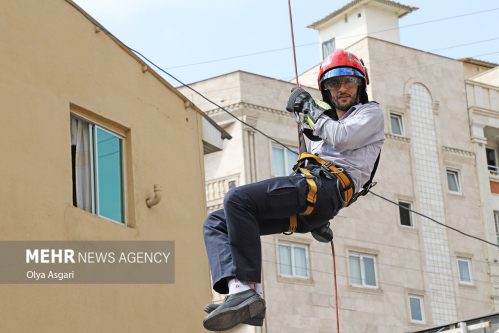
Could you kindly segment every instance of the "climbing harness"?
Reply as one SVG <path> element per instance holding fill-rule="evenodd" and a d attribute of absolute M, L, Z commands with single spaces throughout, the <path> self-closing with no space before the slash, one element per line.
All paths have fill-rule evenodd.
<path fill-rule="evenodd" d="M 354 195 L 354 184 L 347 173 L 341 168 L 336 167 L 332 162 L 324 160 L 317 155 L 305 152 L 298 157 L 297 162 L 294 167 L 294 169 L 304 170 L 299 166 L 305 163 L 315 165 L 319 165 L 321 169 L 327 177 L 331 179 L 336 178 L 344 204 L 343 208 L 344 207 L 348 206 Z"/>

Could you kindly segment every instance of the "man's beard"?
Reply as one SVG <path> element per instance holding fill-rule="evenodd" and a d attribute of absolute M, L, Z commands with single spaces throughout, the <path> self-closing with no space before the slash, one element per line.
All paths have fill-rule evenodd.
<path fill-rule="evenodd" d="M 353 98 L 352 97 L 351 102 L 343 104 L 338 102 L 337 99 L 332 99 L 333 104 L 335 108 L 335 109 L 346 112 L 353 106 L 357 104 L 357 98 Z"/>

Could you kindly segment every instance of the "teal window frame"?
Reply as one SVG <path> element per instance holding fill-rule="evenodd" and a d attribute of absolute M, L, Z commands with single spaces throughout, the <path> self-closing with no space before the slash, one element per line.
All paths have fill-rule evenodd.
<path fill-rule="evenodd" d="M 111 221 L 121 223 L 126 225 L 125 202 L 124 165 L 124 157 L 123 150 L 124 152 L 123 137 L 115 133 L 108 130 L 101 126 L 94 124 L 93 133 L 94 165 L 93 170 L 94 168 L 95 208 L 95 213 L 100 217 L 111 220 Z M 119 155 L 119 190 L 119 212 L 120 218 L 110 215 L 115 213 L 108 210 L 104 211 L 102 202 L 105 196 L 103 192 L 106 192 L 102 181 L 104 177 L 100 177 L 100 172 L 104 173 L 105 171 L 101 169 L 101 164 L 99 160 L 101 158 L 113 158 L 114 153 Z M 107 138 L 102 142 L 98 142 L 99 131 L 111 136 L 112 139 L 118 139 L 118 150 L 113 152 L 103 154 L 102 156 L 99 156 L 99 144 L 104 144 L 111 141 Z M 109 197 L 105 199 L 109 201 Z"/>
<path fill-rule="evenodd" d="M 90 172 L 90 183 L 91 207 L 89 212 L 109 221 L 122 225 L 127 225 L 127 219 L 125 167 L 125 142 L 124 137 L 102 126 L 73 114 L 71 114 L 71 119 L 75 118 L 86 123 L 88 127 L 90 152 L 89 156 Z M 118 154 L 118 175 L 115 171 L 110 173 L 104 169 L 104 163 L 99 162 L 99 159 L 112 158 L 114 154 Z M 104 188 L 104 182 L 112 178 L 119 183 L 118 203 L 116 203 L 116 197 L 110 197 L 109 193 L 109 189 L 116 191 L 116 189 L 110 188 Z M 114 140 L 117 140 L 118 145 L 114 145 L 117 150 L 99 156 L 99 151 L 104 149 L 103 144 L 113 143 Z M 101 133 L 109 137 L 103 141 L 98 143 L 98 139 Z M 114 212 L 110 212 L 109 205 L 114 206 Z M 104 200 L 110 202 L 105 209 Z M 106 177 L 101 178 L 101 174 L 107 173 Z"/>

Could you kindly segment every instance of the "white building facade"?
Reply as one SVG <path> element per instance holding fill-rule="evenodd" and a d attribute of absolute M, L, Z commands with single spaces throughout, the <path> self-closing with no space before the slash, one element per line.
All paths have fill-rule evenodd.
<path fill-rule="evenodd" d="M 484 70 L 487 66 L 448 58 L 399 45 L 398 31 L 392 31 L 381 39 L 367 36 L 367 32 L 377 30 L 376 15 L 398 25 L 398 18 L 417 8 L 380 0 L 353 1 L 314 25 L 319 31 L 320 39 L 332 39 L 331 31 L 344 31 L 333 26 L 358 22 L 365 34 L 351 41 L 347 49 L 364 59 L 370 75 L 369 96 L 380 104 L 385 114 L 385 141 L 373 191 L 393 201 L 432 217 L 442 223 L 495 242 L 499 217 L 499 178 L 491 172 L 491 154 L 484 147 L 495 148 L 496 167 L 499 144 L 498 87 L 468 78 Z M 340 326 L 342 332 L 408 332 L 497 311 L 499 276 L 497 249 L 466 237 L 369 194 L 340 213 L 331 223 L 335 238 Z M 239 118 L 297 150 L 296 122 L 284 108 L 293 84 L 245 72 L 235 72 L 194 83 L 193 87 L 229 110 L 232 116 L 194 96 L 187 89 L 182 92 L 233 136 L 231 141 L 224 141 L 223 151 L 205 155 L 208 211 L 221 208 L 224 194 L 232 187 L 289 173 L 295 155 L 231 117 Z M 243 325 L 233 330 L 240 332 L 336 332 L 336 324 L 331 246 L 319 243 L 307 234 L 266 236 L 262 238 L 264 295 L 267 302 L 267 315 L 263 329 Z M 317 67 L 301 75 L 300 80 L 315 97 L 321 96 L 316 88 Z"/>

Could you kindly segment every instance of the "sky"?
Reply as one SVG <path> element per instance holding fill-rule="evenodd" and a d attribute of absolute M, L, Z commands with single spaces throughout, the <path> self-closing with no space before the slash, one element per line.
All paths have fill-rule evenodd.
<path fill-rule="evenodd" d="M 212 0 L 208 1 L 178 0 L 73 0 L 123 42 L 144 55 L 186 84 L 237 70 L 243 70 L 283 80 L 291 80 L 294 76 L 294 70 L 287 0 Z M 398 2 L 420 8 L 399 20 L 401 44 L 407 46 L 455 58 L 472 57 L 499 64 L 499 1 L 487 0 L 404 0 Z M 298 68 L 299 74 L 320 63 L 320 50 L 317 31 L 306 27 L 351 1 L 301 0 L 291 0 Z M 180 86 L 177 82 L 165 77 L 173 86 Z"/>

